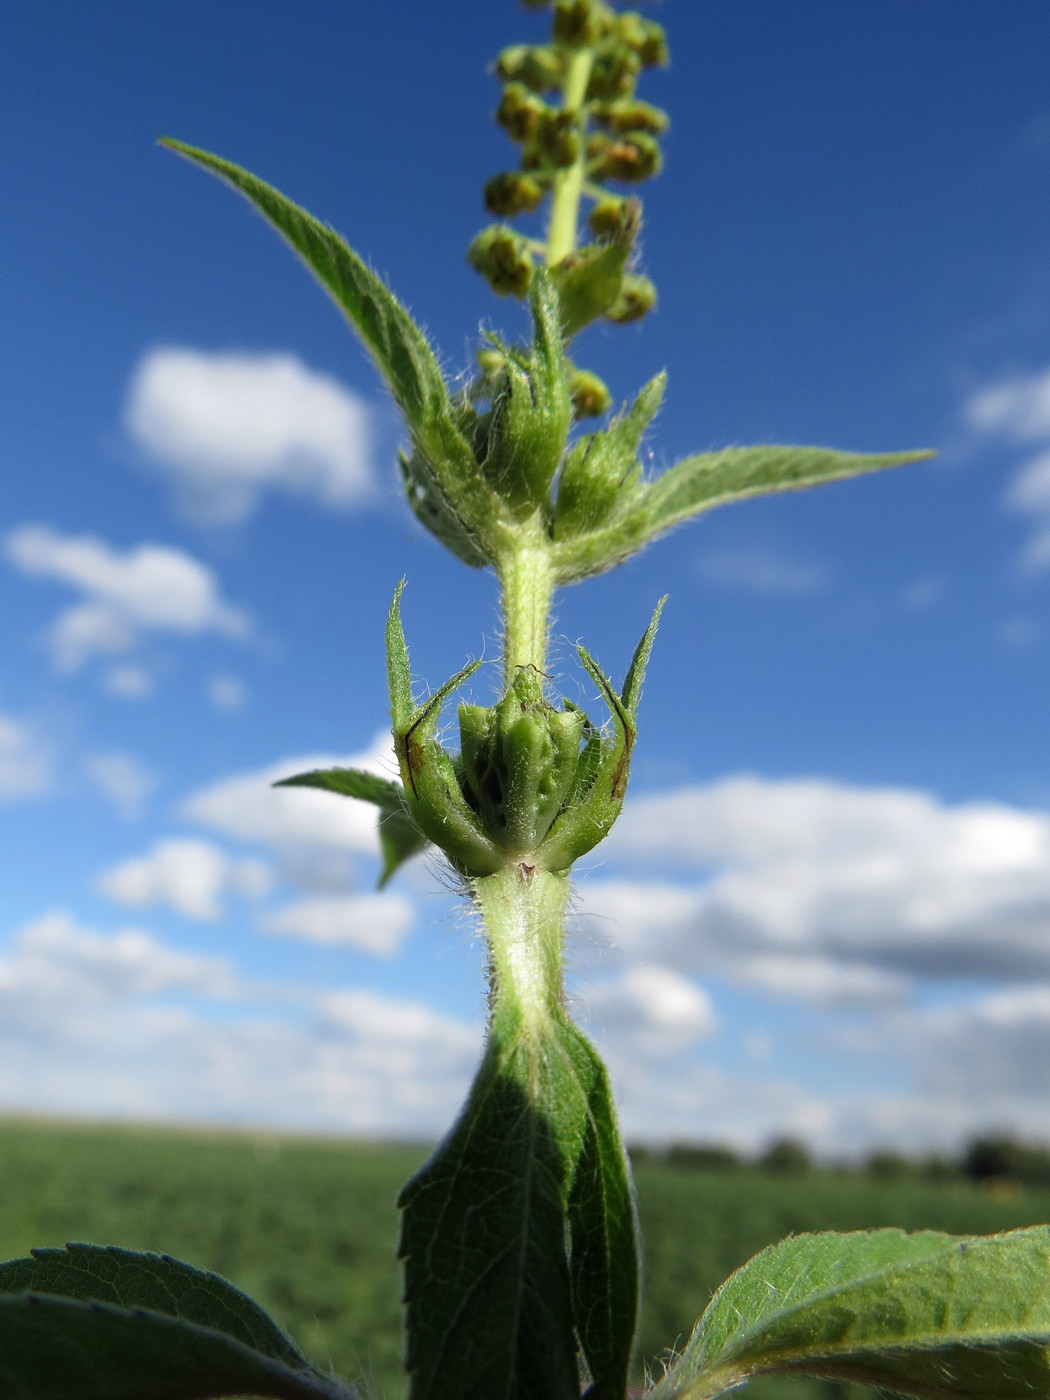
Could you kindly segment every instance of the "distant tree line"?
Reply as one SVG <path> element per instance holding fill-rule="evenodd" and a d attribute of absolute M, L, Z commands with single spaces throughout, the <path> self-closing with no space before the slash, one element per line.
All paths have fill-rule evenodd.
<path fill-rule="evenodd" d="M 1004 1134 L 973 1139 L 956 1156 L 936 1155 L 912 1156 L 889 1150 L 874 1151 L 857 1163 L 819 1164 L 801 1141 L 790 1137 L 778 1137 L 757 1155 L 748 1156 L 723 1143 L 675 1142 L 662 1149 L 636 1144 L 629 1149 L 635 1165 L 654 1161 L 680 1170 L 725 1173 L 756 1170 L 770 1175 L 797 1176 L 824 1169 L 856 1174 L 883 1181 L 1006 1183 L 1037 1188 L 1050 1188 L 1050 1145 L 1025 1142 Z"/>

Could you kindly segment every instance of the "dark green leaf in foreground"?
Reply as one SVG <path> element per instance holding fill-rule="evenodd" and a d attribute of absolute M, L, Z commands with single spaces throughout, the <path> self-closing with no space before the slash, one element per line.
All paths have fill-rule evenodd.
<path fill-rule="evenodd" d="M 757 1374 L 801 1374 L 847 1380 L 929 1400 L 1029 1400 L 1050 1397 L 1050 1230 L 1042 1225 L 995 1236 L 963 1238 L 931 1232 L 910 1235 L 897 1230 L 797 1236 L 765 1250 L 742 1267 L 717 1292 L 681 1356 L 652 1393 L 651 1400 L 710 1400 Z"/>
<path fill-rule="evenodd" d="M 401 1194 L 411 1400 L 579 1400 L 580 1382 L 572 1318 L 576 1310 L 580 1345 L 597 1397 L 623 1397 L 634 1332 L 639 1281 L 634 1208 L 603 1067 L 581 1034 L 565 1020 L 551 1020 L 541 1032 L 520 1026 L 495 1030 L 464 1111 L 444 1144 Z"/>
<path fill-rule="evenodd" d="M 478 564 L 491 561 L 493 537 L 500 533 L 499 502 L 482 476 L 471 447 L 461 433 L 438 362 L 422 331 L 385 285 L 339 235 L 264 182 L 230 161 L 167 137 L 160 143 L 226 181 L 249 201 L 290 244 L 342 309 L 374 360 L 404 414 L 417 451 L 405 460 L 417 514 L 426 522 L 430 513 L 440 522 L 443 539 L 467 562 Z"/>
<path fill-rule="evenodd" d="M 400 784 L 363 770 L 337 768 L 325 770 L 314 770 L 275 782 L 274 787 L 310 787 L 373 803 L 379 810 L 379 835 L 384 865 L 379 880 L 379 888 L 383 888 L 402 863 L 428 847 L 428 839 L 418 828 L 406 808 L 403 790 Z"/>
<path fill-rule="evenodd" d="M 560 542 L 554 552 L 559 578 L 565 582 L 599 573 L 618 564 L 663 533 L 704 510 L 746 497 L 802 489 L 932 457 L 932 452 L 918 451 L 888 454 L 856 454 L 821 448 L 770 445 L 746 448 L 733 448 L 686 458 L 644 486 L 627 512 L 618 514 L 605 526 Z"/>
<path fill-rule="evenodd" d="M 354 1391 L 316 1370 L 260 1307 L 221 1278 L 163 1256 L 73 1244 L 0 1265 L 0 1394 L 7 1400 L 195 1400 L 247 1394 L 279 1400 L 350 1400 Z"/>

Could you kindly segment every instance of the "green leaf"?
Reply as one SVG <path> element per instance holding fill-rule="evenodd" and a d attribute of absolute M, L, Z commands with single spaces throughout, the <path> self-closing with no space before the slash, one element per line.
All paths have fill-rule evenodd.
<path fill-rule="evenodd" d="M 575 1311 L 582 1353 L 593 1382 L 592 1396 L 622 1400 L 634 1333 L 638 1285 L 637 1241 L 628 1171 L 618 1137 L 604 1067 L 582 1035 L 563 1017 L 537 1027 L 512 1015 L 499 1017 L 468 1101 L 451 1134 L 400 1196 L 411 1400 L 492 1400 L 579 1400 L 580 1383 L 573 1324 Z"/>
<path fill-rule="evenodd" d="M 686 458 L 636 492 L 626 511 L 619 512 L 601 527 L 556 541 L 552 555 L 558 578 L 563 583 L 602 573 L 640 550 L 658 536 L 704 510 L 746 497 L 795 490 L 930 458 L 934 454 L 926 450 L 892 454 L 855 454 L 820 448 L 773 446 L 737 448 Z"/>
<path fill-rule="evenodd" d="M 411 458 L 413 489 L 430 500 L 447 534 L 451 529 L 461 540 L 460 558 L 470 553 L 469 562 L 491 562 L 493 545 L 500 533 L 500 505 L 484 479 L 470 447 L 460 431 L 438 362 L 421 330 L 389 290 L 337 234 L 272 187 L 235 164 L 213 154 L 166 137 L 160 143 L 216 175 L 242 194 L 290 244 L 342 309 L 370 353 L 403 412 L 418 452 Z M 413 506 L 427 524 L 417 500 Z"/>
<path fill-rule="evenodd" d="M 280 1400 L 350 1400 L 355 1391 L 315 1369 L 259 1306 L 219 1277 L 163 1256 L 85 1245 L 71 1245 L 64 1249 L 37 1250 L 32 1257 L 0 1264 L 0 1393 L 8 1400 L 196 1400 L 248 1394 Z"/>
<path fill-rule="evenodd" d="M 909 1235 L 897 1230 L 799 1236 L 765 1250 L 732 1275 L 713 1298 L 682 1355 L 651 1394 L 651 1400 L 709 1400 L 759 1374 L 804 1374 L 882 1387 L 923 1400 L 1034 1400 L 1050 1396 L 1050 1230 L 1042 1225 L 995 1236 L 962 1238 L 932 1232 Z"/>
<path fill-rule="evenodd" d="M 275 782 L 274 787 L 311 787 L 370 802 L 379 808 L 379 835 L 384 864 L 377 886 L 382 889 L 403 862 L 427 848 L 429 841 L 416 825 L 407 809 L 401 784 L 363 770 L 337 768 L 326 770 L 315 770 Z"/>

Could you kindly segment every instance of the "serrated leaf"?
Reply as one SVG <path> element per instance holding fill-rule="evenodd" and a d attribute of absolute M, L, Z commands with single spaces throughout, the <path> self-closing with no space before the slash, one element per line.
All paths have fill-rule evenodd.
<path fill-rule="evenodd" d="M 350 1400 L 356 1392 L 310 1367 L 285 1363 L 243 1344 L 232 1336 L 163 1312 L 39 1293 L 0 1294 L 0 1392 L 6 1400 L 211 1400 L 215 1397 L 252 1395 L 280 1400 Z"/>
<path fill-rule="evenodd" d="M 255 1301 L 221 1277 L 165 1255 L 72 1242 L 64 1247 L 33 1250 L 31 1256 L 0 1263 L 0 1294 L 43 1293 L 110 1304 L 126 1309 L 145 1308 L 222 1332 L 264 1355 L 301 1369 L 311 1364 L 272 1318 Z"/>
<path fill-rule="evenodd" d="M 416 825 L 407 809 L 401 784 L 363 770 L 336 768 L 327 770 L 315 770 L 275 782 L 274 787 L 311 787 L 370 802 L 379 808 L 378 830 L 384 865 L 377 886 L 382 889 L 403 862 L 427 848 L 429 841 Z"/>
<path fill-rule="evenodd" d="M 495 1024 L 484 1059 L 460 1119 L 435 1155 L 401 1193 L 403 1255 L 411 1400 L 492 1400 L 579 1400 L 580 1384 L 573 1319 L 576 1310 L 580 1346 L 592 1378 L 594 1397 L 623 1397 L 634 1332 L 639 1273 L 632 1196 L 602 1063 L 577 1029 L 563 1018 L 550 1020 L 541 1032 L 511 1019 Z"/>
<path fill-rule="evenodd" d="M 687 458 L 644 486 L 626 512 L 620 513 L 600 528 L 556 542 L 553 555 L 557 578 L 563 583 L 598 574 L 625 560 L 662 534 L 704 510 L 746 497 L 801 489 L 930 458 L 934 453 L 926 450 L 891 454 L 855 454 L 820 448 L 773 446 L 734 448 Z"/>
<path fill-rule="evenodd" d="M 222 179 L 245 197 L 288 242 L 341 308 L 376 363 L 406 418 L 417 452 L 416 488 L 431 496 L 444 523 L 453 518 L 477 558 L 491 562 L 494 537 L 499 534 L 499 504 L 480 472 L 471 448 L 459 430 L 440 366 L 422 331 L 381 280 L 364 263 L 335 232 L 261 180 L 228 160 L 166 137 L 160 143 Z"/>
<path fill-rule="evenodd" d="M 765 1250 L 738 1270 L 716 1293 L 681 1357 L 652 1392 L 651 1400 L 711 1400 L 756 1374 L 804 1374 L 882 1387 L 923 1400 L 1036 1400 L 1050 1396 L 1050 1230 L 1040 1226 L 995 1236 L 962 1238 L 931 1232 L 910 1235 L 897 1230 L 799 1236 Z"/>

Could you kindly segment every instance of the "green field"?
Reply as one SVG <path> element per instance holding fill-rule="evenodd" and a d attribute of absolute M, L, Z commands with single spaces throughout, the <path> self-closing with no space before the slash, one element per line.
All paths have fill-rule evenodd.
<path fill-rule="evenodd" d="M 397 1224 L 393 1200 L 399 1184 L 423 1158 L 426 1149 L 276 1137 L 53 1125 L 0 1121 L 0 1257 L 19 1256 L 35 1246 L 85 1240 L 168 1252 L 223 1274 L 265 1303 L 312 1356 L 349 1377 L 365 1377 L 370 1395 L 395 1400 L 404 1391 L 399 1369 L 398 1275 L 393 1253 Z M 655 1365 L 663 1348 L 683 1337 L 724 1275 L 761 1247 L 791 1232 L 893 1225 L 967 1233 L 988 1232 L 1050 1219 L 1050 1191 L 1029 1192 L 1004 1202 L 972 1186 L 868 1181 L 848 1174 L 822 1173 L 779 1180 L 751 1170 L 729 1173 L 687 1171 L 647 1161 L 636 1172 L 646 1248 L 647 1298 L 641 1333 L 642 1355 Z M 765 1381 L 739 1393 L 755 1400 L 796 1400 L 852 1394 L 837 1385 Z"/>

